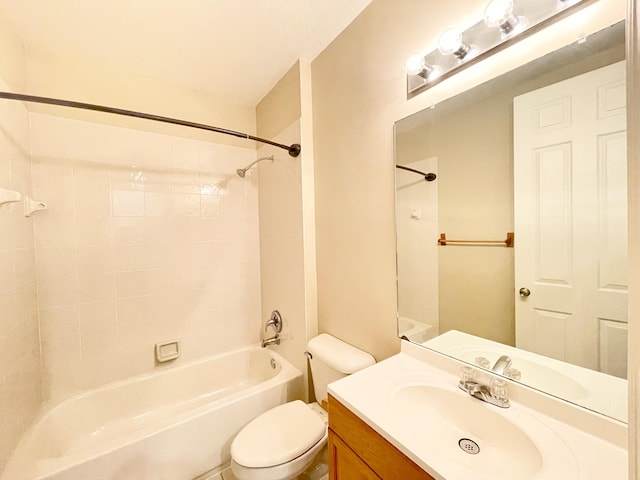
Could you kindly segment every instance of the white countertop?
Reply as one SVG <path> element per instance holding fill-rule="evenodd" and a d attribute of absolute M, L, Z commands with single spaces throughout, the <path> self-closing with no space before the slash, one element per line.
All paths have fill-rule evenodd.
<path fill-rule="evenodd" d="M 589 412 L 573 412 L 574 406 L 567 407 L 567 421 L 561 416 L 565 406 L 553 405 L 552 416 L 542 412 L 549 406 L 549 399 L 540 402 L 541 408 L 511 399 L 511 408 L 503 409 L 472 398 L 457 387 L 459 378 L 451 372 L 460 368 L 456 360 L 441 358 L 434 352 L 425 353 L 407 342 L 403 342 L 403 352 L 364 370 L 329 385 L 328 392 L 437 480 L 513 480 L 517 479 L 556 480 L 626 480 L 628 468 L 627 452 L 623 437 L 611 442 L 611 436 L 622 437 L 626 429 L 617 422 Z M 464 452 L 457 445 L 458 437 L 479 438 L 480 453 L 474 456 Z M 418 396 L 410 394 L 411 402 L 398 403 L 409 390 L 421 389 Z M 584 429 L 576 427 L 575 418 L 594 424 Z M 536 393 L 516 396 L 520 399 L 536 399 Z M 515 395 L 523 387 L 511 384 Z M 442 368 L 443 362 L 453 362 L 446 369 Z M 593 432 L 605 431 L 604 439 Z"/>

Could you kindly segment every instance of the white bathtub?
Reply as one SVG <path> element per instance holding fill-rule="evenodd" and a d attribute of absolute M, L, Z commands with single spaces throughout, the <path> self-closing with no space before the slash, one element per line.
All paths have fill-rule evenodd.
<path fill-rule="evenodd" d="M 6 480 L 190 480 L 229 461 L 230 443 L 237 432 L 254 417 L 272 407 L 294 399 L 294 392 L 299 391 L 302 379 L 301 373 L 275 352 L 257 347 L 239 350 L 150 375 L 141 376 L 107 385 L 71 398 L 45 410 L 20 443 L 0 478 Z"/>

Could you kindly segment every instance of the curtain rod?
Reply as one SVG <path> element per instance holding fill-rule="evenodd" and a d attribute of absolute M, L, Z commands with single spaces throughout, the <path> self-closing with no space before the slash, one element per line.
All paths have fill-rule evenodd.
<path fill-rule="evenodd" d="M 27 102 L 47 104 L 88 110 L 127 116 L 200 129 L 256 141 L 278 147 L 287 150 L 290 156 L 297 157 L 301 151 L 301 144 L 286 145 L 257 137 L 244 133 L 212 126 L 151 114 L 92 104 L 58 99 L 6 92 L 0 92 L 0 98 Z"/>
<path fill-rule="evenodd" d="M 421 171 L 408 167 L 407 167 L 400 165 L 396 165 L 396 168 L 412 172 L 424 176 L 425 180 L 430 182 L 435 180 L 437 178 L 436 174 L 432 173 L 425 173 Z"/>

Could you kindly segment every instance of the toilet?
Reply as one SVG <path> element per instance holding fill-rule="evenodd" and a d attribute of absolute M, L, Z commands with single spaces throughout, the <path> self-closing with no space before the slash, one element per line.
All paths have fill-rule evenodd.
<path fill-rule="evenodd" d="M 299 400 L 280 405 L 265 412 L 254 419 L 241 430 L 231 444 L 231 466 L 234 476 L 239 480 L 293 480 L 306 470 L 326 445 L 328 436 L 328 415 L 322 406 L 322 401 L 327 399 L 327 384 L 374 364 L 375 360 L 371 355 L 328 334 L 322 334 L 311 339 L 307 345 L 310 361 L 312 378 L 317 402 L 306 404 Z"/>

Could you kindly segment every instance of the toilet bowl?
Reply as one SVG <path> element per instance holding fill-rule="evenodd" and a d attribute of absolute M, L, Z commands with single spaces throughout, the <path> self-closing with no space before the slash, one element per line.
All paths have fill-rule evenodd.
<path fill-rule="evenodd" d="M 328 436 L 328 414 L 319 403 L 306 404 L 298 399 L 273 408 L 255 418 L 240 431 L 233 441 L 231 447 L 231 465 L 233 473 L 238 480 L 293 480 L 308 468 L 326 445 Z M 309 341 L 307 346 L 310 358 L 311 370 L 316 397 L 320 403 L 327 398 L 326 388 L 328 384 L 373 364 L 375 360 L 371 355 L 327 334 L 322 334 Z"/>
<path fill-rule="evenodd" d="M 327 442 L 327 413 L 316 403 L 308 405 L 298 400 L 276 407 L 258 416 L 242 429 L 233 441 L 231 449 L 232 463 L 232 471 L 239 480 L 290 480 L 296 477 L 308 467 Z"/>

